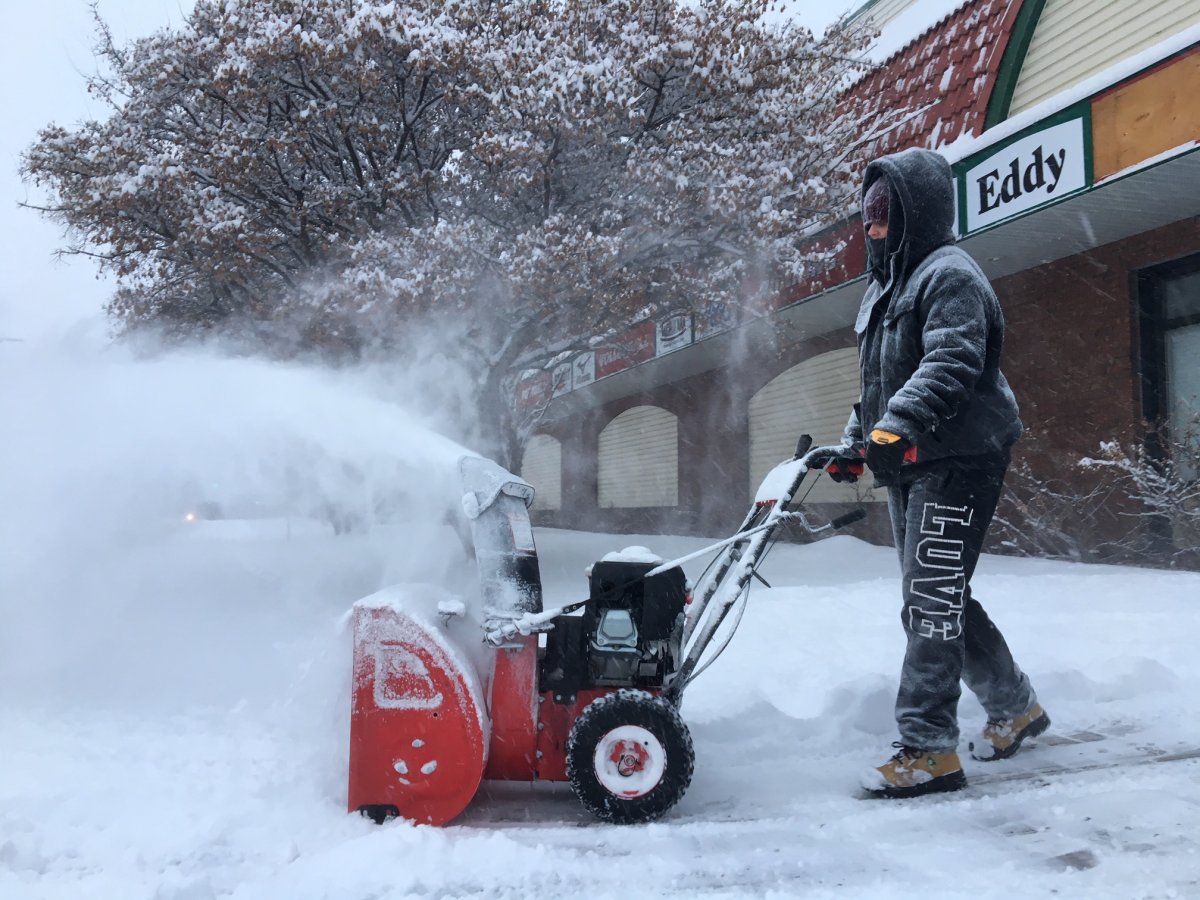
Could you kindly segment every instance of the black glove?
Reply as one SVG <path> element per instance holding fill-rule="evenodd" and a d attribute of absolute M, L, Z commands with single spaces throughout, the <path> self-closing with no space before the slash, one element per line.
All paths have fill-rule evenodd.
<path fill-rule="evenodd" d="M 813 448 L 803 457 L 802 464 L 809 469 L 824 468 L 833 481 L 853 483 L 864 473 L 863 459 L 860 450 L 844 445 Z"/>
<path fill-rule="evenodd" d="M 902 465 L 906 458 L 915 460 L 912 444 L 902 436 L 876 428 L 871 432 L 866 447 L 866 463 L 878 481 L 885 484 L 893 482 L 900 472 Z"/>

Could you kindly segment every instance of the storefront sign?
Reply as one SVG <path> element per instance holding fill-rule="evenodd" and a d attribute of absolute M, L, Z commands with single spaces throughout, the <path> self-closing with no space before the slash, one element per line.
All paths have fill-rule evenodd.
<path fill-rule="evenodd" d="M 662 355 L 689 345 L 692 341 L 693 337 L 692 317 L 690 311 L 675 311 L 657 323 L 656 336 L 656 355 Z"/>
<path fill-rule="evenodd" d="M 654 321 L 646 320 L 622 335 L 612 346 L 596 349 L 595 378 L 602 378 L 653 358 L 655 354 L 656 327 Z"/>
<path fill-rule="evenodd" d="M 720 300 L 700 301 L 694 315 L 694 335 L 696 340 L 701 340 L 712 335 L 729 330 L 736 326 L 737 322 L 734 305 Z"/>
<path fill-rule="evenodd" d="M 966 211 L 966 234 L 1045 204 L 1087 187 L 1089 182 L 1088 162 L 1085 153 L 1085 120 L 1079 117 L 1023 137 L 972 166 L 959 181 Z"/>
<path fill-rule="evenodd" d="M 550 387 L 550 377 L 548 373 L 541 371 L 522 378 L 517 387 L 517 406 L 522 410 L 527 410 L 535 408 L 549 401 Z"/>

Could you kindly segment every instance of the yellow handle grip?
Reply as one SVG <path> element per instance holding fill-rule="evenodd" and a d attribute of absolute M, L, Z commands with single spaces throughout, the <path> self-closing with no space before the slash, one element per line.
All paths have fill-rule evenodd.
<path fill-rule="evenodd" d="M 871 431 L 869 436 L 871 441 L 878 444 L 892 444 L 902 440 L 902 436 L 880 429 L 875 429 Z"/>

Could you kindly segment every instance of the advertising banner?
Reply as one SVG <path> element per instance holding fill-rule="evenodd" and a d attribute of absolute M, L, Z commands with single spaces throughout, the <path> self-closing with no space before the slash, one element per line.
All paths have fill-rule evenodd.
<path fill-rule="evenodd" d="M 575 357 L 572 361 L 572 389 L 578 389 L 595 381 L 596 375 L 595 351 L 588 351 Z"/>
<path fill-rule="evenodd" d="M 547 402 L 550 398 L 550 374 L 544 371 L 539 371 L 528 375 L 519 381 L 516 389 L 517 393 L 517 407 L 523 411 L 535 408 Z"/>
<path fill-rule="evenodd" d="M 599 348 L 595 351 L 595 378 L 602 378 L 653 358 L 655 354 L 656 328 L 654 321 L 647 320 L 638 324 L 615 341 L 611 346 Z"/>
<path fill-rule="evenodd" d="M 570 361 L 561 363 L 554 367 L 551 374 L 551 396 L 556 398 L 572 390 L 572 365 Z"/>

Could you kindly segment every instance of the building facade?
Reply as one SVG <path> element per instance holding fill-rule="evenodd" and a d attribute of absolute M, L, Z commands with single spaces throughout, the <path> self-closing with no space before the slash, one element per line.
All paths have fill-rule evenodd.
<path fill-rule="evenodd" d="M 1032 517 L 1057 518 L 1074 530 L 1065 540 L 1098 559 L 1134 532 L 1160 527 L 1128 518 L 1128 504 L 1101 501 L 1103 471 L 1078 465 L 1109 440 L 1146 441 L 1147 421 L 1180 430 L 1200 412 L 1200 101 L 1200 6 L 1189 0 L 979 0 L 947 6 L 948 15 L 919 34 L 905 34 L 914 12 L 913 0 L 877 0 L 858 12 L 899 48 L 851 90 L 877 93 L 910 115 L 880 144 L 880 154 L 916 145 L 939 149 L 952 163 L 958 194 L 958 238 L 993 281 L 1008 323 L 1004 368 L 1020 402 L 1028 434 L 1017 446 L 1010 496 L 1002 510 L 1010 541 L 1024 529 L 1059 526 Z M 765 471 L 791 454 L 800 433 L 835 442 L 858 393 L 853 321 L 865 287 L 862 224 L 854 217 L 813 238 L 813 249 L 833 249 L 828 266 L 780 295 L 777 308 L 741 323 L 724 322 L 694 301 L 660 321 L 639 323 L 619 345 L 582 354 L 524 383 L 527 403 L 549 402 L 537 433 L 527 447 L 521 471 L 539 490 L 536 511 L 541 524 L 592 530 L 718 534 L 737 522 Z M 859 535 L 882 543 L 890 539 L 882 497 L 863 486 L 834 485 L 822 478 L 806 500 L 832 514 L 853 503 L 869 507 Z M 1030 493 L 1053 483 L 1060 508 Z M 1158 533 L 1168 547 L 1193 537 Z"/>

